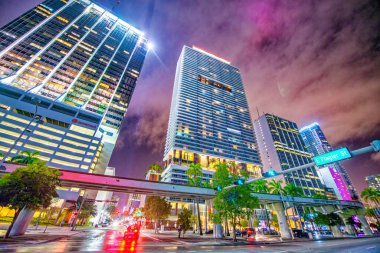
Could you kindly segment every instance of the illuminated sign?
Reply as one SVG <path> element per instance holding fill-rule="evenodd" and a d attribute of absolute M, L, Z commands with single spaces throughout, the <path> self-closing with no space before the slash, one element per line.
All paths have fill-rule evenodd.
<path fill-rule="evenodd" d="M 336 162 L 342 160 L 347 159 L 352 157 L 352 156 L 348 149 L 346 148 L 347 147 L 343 148 L 336 150 L 317 156 L 313 157 L 313 159 L 315 163 L 317 166 L 321 166 L 327 164 Z"/>
<path fill-rule="evenodd" d="M 97 127 L 95 126 L 84 122 L 77 120 L 79 119 L 74 118 L 73 120 L 72 118 L 72 122 L 75 124 L 80 124 L 88 127 L 95 128 Z"/>

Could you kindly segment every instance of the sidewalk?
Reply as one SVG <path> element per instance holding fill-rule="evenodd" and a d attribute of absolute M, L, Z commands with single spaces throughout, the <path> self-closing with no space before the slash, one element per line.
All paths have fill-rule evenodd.
<path fill-rule="evenodd" d="M 13 236 L 4 240 L 1 238 L 5 235 L 8 224 L 1 223 L 0 226 L 0 244 L 12 244 L 16 243 L 29 244 L 39 244 L 57 240 L 67 237 L 74 236 L 84 232 L 88 229 L 77 228 L 75 231 L 71 231 L 71 227 L 66 227 L 48 226 L 45 233 L 45 225 L 41 226 L 36 230 L 34 226 L 29 226 L 25 234 L 18 236 Z"/>
<path fill-rule="evenodd" d="M 277 236 L 268 236 L 260 235 L 255 238 L 237 237 L 237 242 L 232 242 L 232 237 L 220 238 L 213 238 L 213 234 L 205 234 L 201 236 L 191 231 L 187 231 L 184 239 L 181 234 L 181 238 L 178 238 L 178 232 L 174 230 L 170 231 L 163 231 L 158 234 L 154 234 L 154 230 L 142 230 L 141 232 L 149 236 L 159 239 L 169 239 L 187 244 L 198 245 L 198 246 L 205 245 L 209 246 L 238 244 L 241 245 L 259 245 L 272 244 L 293 243 L 297 242 L 318 241 L 332 240 L 343 239 L 353 239 L 370 238 L 374 236 L 350 237 L 351 236 L 342 237 L 336 237 L 317 239 L 300 238 L 284 240 Z"/>

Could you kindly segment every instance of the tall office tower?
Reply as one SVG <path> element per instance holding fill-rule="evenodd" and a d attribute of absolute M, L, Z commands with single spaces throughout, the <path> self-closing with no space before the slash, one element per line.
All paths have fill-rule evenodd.
<path fill-rule="evenodd" d="M 166 168 L 162 175 L 162 181 L 177 183 L 187 183 L 187 177 L 185 173 L 190 163 L 199 163 L 203 170 L 205 180 L 209 180 L 212 176 L 215 164 L 219 162 L 229 162 L 236 165 L 236 169 L 246 170 L 253 177 L 261 176 L 261 165 L 258 153 L 250 115 L 241 77 L 239 70 L 228 62 L 199 48 L 184 46 L 178 61 L 174 85 L 164 158 Z"/>
<path fill-rule="evenodd" d="M 380 191 L 380 174 L 376 175 L 373 175 L 365 177 L 365 179 L 368 185 L 368 187 L 372 188 L 376 190 Z"/>
<path fill-rule="evenodd" d="M 22 150 L 40 151 L 40 158 L 46 160 L 50 166 L 87 172 L 97 168 L 104 170 L 107 166 L 138 77 L 147 51 L 147 42 L 141 32 L 89 0 L 46 0 L 0 29 L 0 152 L 7 152 L 28 123 L 32 122 L 11 154 L 13 156 Z M 38 115 L 39 121 L 33 119 L 34 114 Z M 35 107 L 36 101 L 39 101 L 36 114 Z"/>
<path fill-rule="evenodd" d="M 320 169 L 321 177 L 324 182 L 325 182 L 326 186 L 335 189 L 336 194 L 340 199 L 347 200 L 351 200 L 358 197 L 355 189 L 344 167 L 338 162 L 337 162 Z M 323 154 L 331 151 L 332 149 L 318 123 L 314 123 L 300 129 L 300 133 L 304 141 L 309 152 L 315 156 Z"/>
<path fill-rule="evenodd" d="M 254 121 L 254 128 L 256 135 L 261 157 L 263 163 L 264 171 L 272 169 L 276 171 L 284 171 L 291 168 L 307 164 L 312 162 L 311 155 L 307 150 L 299 132 L 296 123 L 290 121 L 271 114 L 265 114 Z M 285 174 L 284 177 L 286 183 L 293 183 L 298 186 L 302 187 L 305 195 L 312 195 L 316 193 L 324 193 L 324 185 L 322 184 L 314 166 L 309 166 L 311 167 L 290 173 Z"/>

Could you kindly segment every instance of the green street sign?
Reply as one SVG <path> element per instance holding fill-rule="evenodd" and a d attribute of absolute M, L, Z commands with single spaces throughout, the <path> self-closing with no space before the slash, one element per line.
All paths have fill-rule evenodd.
<path fill-rule="evenodd" d="M 313 157 L 313 159 L 315 163 L 317 166 L 321 166 L 327 164 L 336 162 L 342 160 L 347 159 L 352 157 L 352 156 L 348 149 L 346 148 L 347 147 L 343 148 L 336 150 L 317 156 Z"/>

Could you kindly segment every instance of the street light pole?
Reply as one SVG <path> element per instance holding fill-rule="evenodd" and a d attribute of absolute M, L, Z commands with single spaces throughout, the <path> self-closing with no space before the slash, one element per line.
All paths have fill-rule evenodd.
<path fill-rule="evenodd" d="M 33 121 L 36 119 L 38 109 L 38 105 L 39 105 L 41 101 L 37 99 L 33 99 L 33 102 L 35 102 L 35 110 L 32 118 L 29 122 L 28 124 L 23 130 L 9 149 L 5 154 L 0 162 L 0 167 L 2 166 L 8 157 L 11 153 L 11 152 L 15 147 L 21 138 L 28 129 Z"/>

